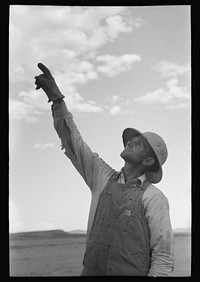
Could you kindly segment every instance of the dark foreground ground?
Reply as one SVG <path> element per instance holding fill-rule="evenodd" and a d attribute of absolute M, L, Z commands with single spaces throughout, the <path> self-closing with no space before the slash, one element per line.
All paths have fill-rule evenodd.
<path fill-rule="evenodd" d="M 37 232 L 18 234 L 16 234 L 10 237 L 10 277 L 20 276 L 27 277 L 31 276 L 35 277 L 44 276 L 79 276 L 82 269 L 82 260 L 85 249 L 85 242 L 86 238 L 85 235 L 77 234 L 71 234 L 61 231 L 42 232 Z M 174 237 L 175 265 L 175 269 L 171 276 L 191 276 L 191 236 L 187 234 L 176 234 Z"/>

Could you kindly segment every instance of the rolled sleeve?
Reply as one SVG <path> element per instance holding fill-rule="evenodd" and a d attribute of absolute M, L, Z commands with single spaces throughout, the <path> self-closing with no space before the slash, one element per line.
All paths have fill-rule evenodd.
<path fill-rule="evenodd" d="M 146 208 L 146 218 L 148 223 L 150 238 L 150 242 L 151 262 L 149 271 L 148 276 L 170 276 L 172 272 L 174 267 L 173 242 L 173 232 L 171 226 L 169 211 L 169 204 L 167 199 L 164 194 L 159 193 L 153 197 L 149 202 Z"/>
<path fill-rule="evenodd" d="M 97 183 L 100 179 L 99 178 L 104 176 L 109 170 L 110 172 L 110 167 L 99 157 L 97 153 L 93 153 L 87 144 L 84 142 L 76 125 L 74 122 L 72 114 L 68 110 L 64 101 L 57 105 L 53 105 L 52 110 L 54 121 L 54 127 L 58 134 L 61 140 L 62 145 L 62 149 L 65 149 L 65 154 L 71 161 L 77 170 L 81 175 L 91 190 L 93 191 L 98 187 Z"/>

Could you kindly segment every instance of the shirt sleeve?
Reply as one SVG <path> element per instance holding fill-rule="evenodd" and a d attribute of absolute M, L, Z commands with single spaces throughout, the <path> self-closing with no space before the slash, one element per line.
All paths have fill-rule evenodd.
<path fill-rule="evenodd" d="M 150 239 L 150 245 L 151 261 L 148 276 L 170 276 L 173 270 L 174 266 L 173 243 L 173 232 L 171 226 L 169 211 L 169 205 L 168 200 L 163 193 L 158 193 L 151 199 L 147 205 L 145 214 L 147 221 L 149 229 Z"/>
<path fill-rule="evenodd" d="M 107 174 L 109 174 L 112 169 L 99 157 L 97 153 L 93 153 L 87 144 L 83 140 L 74 122 L 72 114 L 68 110 L 64 101 L 63 100 L 60 104 L 56 105 L 52 104 L 52 112 L 54 120 L 54 127 L 57 133 L 61 140 L 62 145 L 62 149 L 65 149 L 65 155 L 70 159 L 72 163 L 83 178 L 93 193 L 97 187 L 100 187 L 96 184 Z"/>

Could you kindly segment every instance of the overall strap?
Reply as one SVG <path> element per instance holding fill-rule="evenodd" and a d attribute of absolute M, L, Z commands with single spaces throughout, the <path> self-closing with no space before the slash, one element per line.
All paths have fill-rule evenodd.
<path fill-rule="evenodd" d="M 109 181 L 112 182 L 116 181 L 117 182 L 121 174 L 121 172 L 115 171 L 110 178 Z M 151 183 L 147 180 L 146 179 L 140 188 L 145 191 Z"/>
<path fill-rule="evenodd" d="M 151 183 L 147 180 L 145 180 L 141 187 L 143 191 L 144 190 L 145 191 Z"/>
<path fill-rule="evenodd" d="M 118 180 L 120 176 L 121 172 L 118 172 L 116 170 L 110 178 L 109 181 L 113 182 Z"/>

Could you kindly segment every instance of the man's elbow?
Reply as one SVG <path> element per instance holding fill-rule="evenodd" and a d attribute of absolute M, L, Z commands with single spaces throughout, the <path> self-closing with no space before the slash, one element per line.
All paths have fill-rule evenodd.
<path fill-rule="evenodd" d="M 150 267 L 148 276 L 155 276 L 153 277 L 160 276 L 171 276 L 174 269 L 174 258 L 173 254 L 157 254 L 156 257 L 152 257 L 151 261 L 151 265 Z"/>

